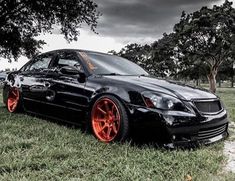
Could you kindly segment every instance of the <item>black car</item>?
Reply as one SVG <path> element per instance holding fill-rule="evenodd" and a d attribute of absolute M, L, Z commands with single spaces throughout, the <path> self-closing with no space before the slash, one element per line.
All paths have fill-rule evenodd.
<path fill-rule="evenodd" d="M 192 143 L 201 143 L 205 144 L 212 143 L 227 137 L 228 133 L 228 123 L 227 114 L 222 103 L 218 97 L 210 92 L 181 84 L 152 77 L 147 72 L 137 65 L 121 57 L 96 52 L 81 50 L 56 50 L 50 52 L 44 53 L 31 60 L 18 71 L 9 74 L 3 89 L 3 98 L 4 102 L 7 106 L 8 111 L 14 113 L 20 109 L 30 113 L 46 116 L 54 119 L 72 122 L 75 124 L 84 124 L 92 128 L 95 137 L 104 142 L 121 141 L 125 140 L 128 136 L 131 130 L 134 133 L 137 126 L 141 129 L 136 129 L 136 134 L 144 137 L 144 130 L 148 125 L 155 130 L 153 137 L 159 137 L 164 138 L 165 143 L 169 143 L 169 145 L 178 145 Z"/>

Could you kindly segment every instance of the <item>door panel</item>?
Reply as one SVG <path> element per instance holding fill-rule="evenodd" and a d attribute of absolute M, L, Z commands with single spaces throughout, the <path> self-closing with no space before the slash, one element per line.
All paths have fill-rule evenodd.
<path fill-rule="evenodd" d="M 81 65 L 76 53 L 63 51 L 63 52 L 58 53 L 57 58 L 53 64 L 52 69 L 56 69 L 59 71 L 49 71 L 47 74 L 46 79 L 50 86 L 48 88 L 48 92 L 52 97 L 46 100 L 53 107 L 51 112 L 52 116 L 62 118 L 60 119 L 65 119 L 68 121 L 79 123 L 85 121 L 86 111 L 87 105 L 84 104 L 87 102 L 87 97 L 84 96 L 84 91 L 85 83 L 79 83 L 77 75 L 69 75 L 63 74 L 58 70 L 64 66 L 73 66 L 77 68 L 82 69 Z"/>
<path fill-rule="evenodd" d="M 19 73 L 19 79 L 21 80 L 21 84 L 23 101 L 24 106 L 27 111 L 37 112 L 44 113 L 45 109 L 44 110 L 45 106 L 44 104 L 46 100 L 45 97 L 46 97 L 47 87 L 45 83 L 45 81 L 49 65 L 54 55 L 50 54 L 44 54 L 42 55 L 37 57 L 29 64 L 25 67 L 23 71 Z"/>

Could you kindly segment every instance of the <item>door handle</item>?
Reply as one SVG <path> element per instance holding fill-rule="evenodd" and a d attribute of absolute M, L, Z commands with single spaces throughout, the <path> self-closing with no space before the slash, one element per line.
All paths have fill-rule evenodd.
<path fill-rule="evenodd" d="M 31 92 L 43 92 L 47 91 L 47 88 L 45 86 L 41 85 L 32 85 L 34 86 L 30 86 L 29 89 Z"/>

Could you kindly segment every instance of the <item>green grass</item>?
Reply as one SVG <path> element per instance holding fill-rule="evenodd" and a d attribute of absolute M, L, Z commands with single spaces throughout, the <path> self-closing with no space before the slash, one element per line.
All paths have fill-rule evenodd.
<path fill-rule="evenodd" d="M 223 172 L 222 168 L 226 160 L 222 154 L 223 146 L 222 142 L 209 146 L 194 150 L 175 150 L 171 151 L 162 149 L 149 145 L 144 145 L 141 147 L 133 146 L 128 143 L 118 144 L 106 144 L 99 142 L 91 135 L 82 133 L 79 129 L 68 128 L 45 120 L 22 114 L 9 114 L 0 102 L 0 180 L 84 180 L 180 180 L 185 180 L 187 175 L 192 176 L 193 180 L 234 180 L 235 176 L 232 174 Z M 235 121 L 235 89 L 220 89 L 218 92 L 224 101 L 230 113 L 230 118 Z"/>
<path fill-rule="evenodd" d="M 235 88 L 220 88 L 219 90 L 218 88 L 217 94 L 220 96 L 224 103 L 226 108 L 228 111 L 229 115 L 229 119 L 234 122 L 235 122 Z"/>

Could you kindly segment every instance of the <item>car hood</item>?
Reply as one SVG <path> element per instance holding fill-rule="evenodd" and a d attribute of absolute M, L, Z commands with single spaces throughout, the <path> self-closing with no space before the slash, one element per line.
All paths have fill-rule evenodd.
<path fill-rule="evenodd" d="M 111 79 L 115 81 L 119 81 L 124 82 L 127 84 L 131 84 L 137 86 L 142 89 L 140 90 L 143 91 L 153 91 L 160 92 L 174 96 L 179 98 L 182 100 L 203 99 L 213 99 L 218 98 L 213 94 L 203 89 L 196 88 L 191 86 L 180 83 L 177 82 L 164 80 L 151 77 L 139 76 L 105 76 L 106 78 Z"/>

